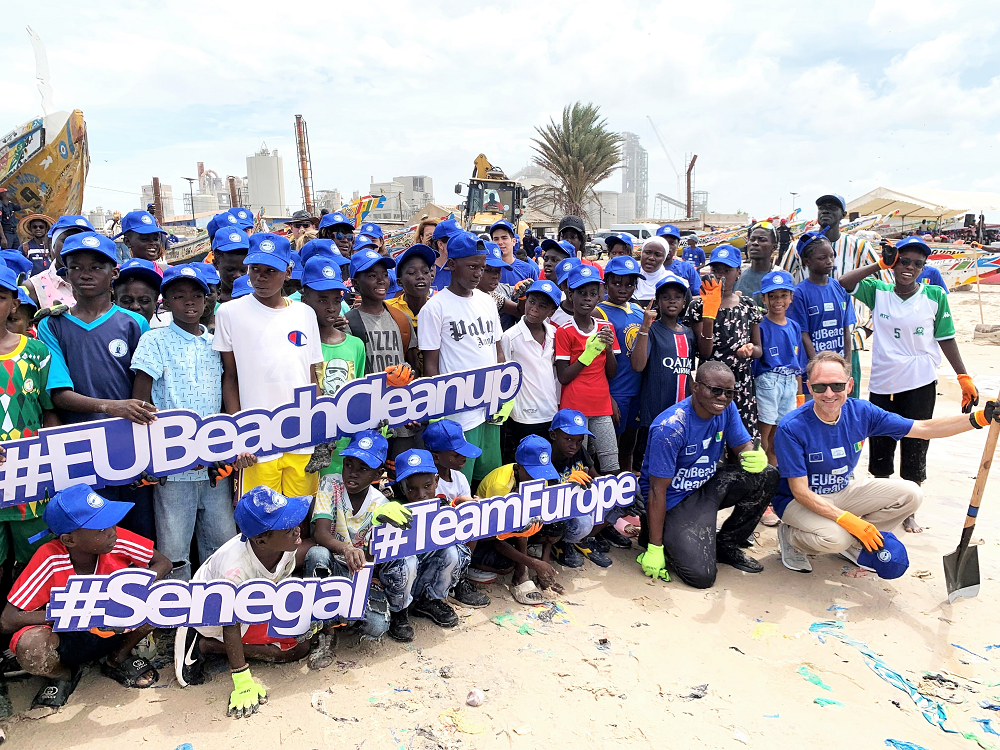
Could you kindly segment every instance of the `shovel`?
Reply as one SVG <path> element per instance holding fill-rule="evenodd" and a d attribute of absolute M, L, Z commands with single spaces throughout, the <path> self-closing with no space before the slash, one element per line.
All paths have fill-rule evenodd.
<path fill-rule="evenodd" d="M 980 586 L 980 574 L 978 554 L 978 547 L 969 545 L 976 521 L 1000 432 L 1000 423 L 992 421 L 989 430 L 960 541 L 957 549 L 943 558 L 943 563 L 949 603 L 953 603 L 960 597 L 972 598 L 978 595 Z"/>

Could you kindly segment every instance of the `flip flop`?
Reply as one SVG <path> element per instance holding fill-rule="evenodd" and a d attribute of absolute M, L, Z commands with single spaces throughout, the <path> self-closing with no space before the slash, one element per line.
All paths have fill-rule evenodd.
<path fill-rule="evenodd" d="M 152 664 L 142 657 L 127 658 L 120 664 L 114 665 L 106 661 L 101 664 L 101 673 L 125 687 L 143 689 L 149 688 L 159 680 L 159 673 Z M 137 684 L 139 678 L 151 672 L 154 679 L 147 683 L 142 685 Z"/>
<path fill-rule="evenodd" d="M 49 678 L 33 699 L 31 709 L 40 707 L 57 709 L 64 706 L 82 678 L 83 666 L 77 666 L 72 669 L 71 676 L 69 680 Z"/>
<path fill-rule="evenodd" d="M 518 603 L 529 606 L 536 606 L 544 603 L 544 598 L 535 585 L 536 584 L 530 579 L 520 584 L 510 586 L 511 594 Z"/>

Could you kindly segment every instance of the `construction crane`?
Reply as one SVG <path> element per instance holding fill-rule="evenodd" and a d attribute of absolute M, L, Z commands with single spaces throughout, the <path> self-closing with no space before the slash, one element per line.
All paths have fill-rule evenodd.
<path fill-rule="evenodd" d="M 295 132 L 299 174 L 303 205 L 306 211 L 312 214 L 314 210 L 313 195 L 314 195 L 311 165 L 311 156 L 308 138 L 307 125 L 302 115 L 296 114 L 295 119 Z"/>

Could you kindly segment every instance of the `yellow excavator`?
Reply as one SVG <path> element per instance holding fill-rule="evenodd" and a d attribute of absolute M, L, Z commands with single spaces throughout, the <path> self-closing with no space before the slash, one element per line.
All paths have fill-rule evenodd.
<path fill-rule="evenodd" d="M 474 160 L 474 169 L 468 187 L 465 226 L 466 230 L 476 234 L 489 231 L 490 226 L 503 218 L 511 223 L 518 235 L 522 234 L 527 225 L 523 218 L 528 198 L 528 188 L 508 178 L 501 168 L 493 166 L 483 153 Z M 460 182 L 455 188 L 457 195 L 462 193 L 462 185 Z"/>

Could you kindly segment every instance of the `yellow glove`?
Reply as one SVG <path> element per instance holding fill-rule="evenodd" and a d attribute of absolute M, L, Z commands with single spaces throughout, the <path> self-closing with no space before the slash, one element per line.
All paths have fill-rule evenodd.
<path fill-rule="evenodd" d="M 766 468 L 768 464 L 766 452 L 758 447 L 754 449 L 748 450 L 740 454 L 741 464 L 742 468 L 749 473 L 755 474 L 760 473 Z"/>
<path fill-rule="evenodd" d="M 637 562 L 641 564 L 644 575 L 648 576 L 654 579 L 658 578 L 669 582 L 670 577 L 665 567 L 665 560 L 663 546 L 649 544 L 645 552 L 640 554 L 637 558 Z"/>
<path fill-rule="evenodd" d="M 883 538 L 879 531 L 870 523 L 849 512 L 844 511 L 837 519 L 838 524 L 861 542 L 867 551 L 872 552 L 884 546 Z"/>
<path fill-rule="evenodd" d="M 398 502 L 394 501 L 390 501 L 378 507 L 374 512 L 372 516 L 372 525 L 378 525 L 382 523 L 388 523 L 400 529 L 409 529 L 411 525 L 412 514 L 410 510 Z"/>
<path fill-rule="evenodd" d="M 235 689 L 232 691 L 227 715 L 237 718 L 248 717 L 259 710 L 259 706 L 267 703 L 267 696 L 266 689 L 261 685 L 253 680 L 249 667 L 231 674 Z"/>
<path fill-rule="evenodd" d="M 585 365 L 589 366 L 600 353 L 604 351 L 605 345 L 598 337 L 598 329 L 588 337 L 584 351 L 580 356 L 578 361 Z"/>

